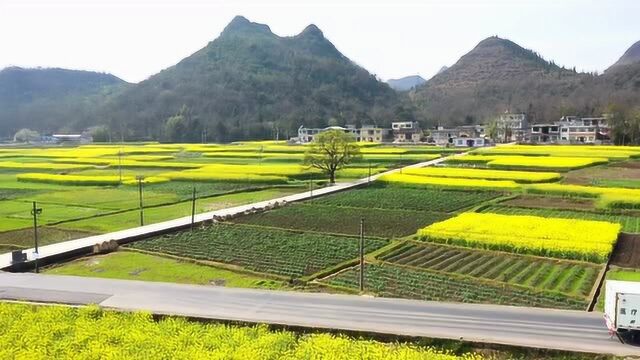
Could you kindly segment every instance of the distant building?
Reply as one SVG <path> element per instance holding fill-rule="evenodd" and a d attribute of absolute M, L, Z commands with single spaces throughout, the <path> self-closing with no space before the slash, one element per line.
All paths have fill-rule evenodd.
<path fill-rule="evenodd" d="M 393 143 L 416 143 L 422 141 L 423 133 L 418 122 L 413 122 L 409 121 L 407 122 L 392 122 L 393 139 Z"/>
<path fill-rule="evenodd" d="M 594 143 L 610 139 L 608 122 L 606 117 L 598 117 L 580 118 L 576 116 L 563 116 L 557 124 L 560 126 L 561 135 L 560 140 L 561 142 L 576 143 Z"/>
<path fill-rule="evenodd" d="M 498 131 L 497 140 L 501 142 L 522 142 L 527 140 L 527 136 L 530 130 L 526 114 L 522 113 L 512 113 L 506 112 L 497 119 Z"/>
<path fill-rule="evenodd" d="M 85 132 L 81 134 L 54 134 L 49 137 L 56 143 L 67 143 L 82 144 L 93 143 L 93 137 L 89 133 Z"/>
<path fill-rule="evenodd" d="M 483 137 L 457 137 L 453 139 L 453 145 L 456 147 L 482 147 L 488 145 L 488 144 L 487 140 Z"/>
<path fill-rule="evenodd" d="M 437 145 L 442 146 L 453 145 L 458 146 L 459 141 L 455 141 L 458 139 L 475 139 L 484 138 L 484 127 L 480 125 L 470 125 L 466 126 L 460 126 L 453 128 L 445 128 L 440 126 L 435 129 L 431 130 L 428 139 L 428 141 Z M 486 142 L 483 140 L 481 145 L 472 145 L 475 146 L 485 146 Z"/>
<path fill-rule="evenodd" d="M 560 120 L 550 124 L 536 124 L 531 126 L 530 137 L 530 143 L 540 143 L 587 144 L 595 144 L 605 142 L 610 140 L 610 130 L 606 116 L 582 118 L 577 116 L 563 116 Z"/>
<path fill-rule="evenodd" d="M 369 142 L 380 143 L 389 142 L 393 140 L 393 134 L 392 129 L 378 127 L 374 125 L 363 125 L 361 129 L 357 129 L 356 138 L 357 141 L 365 142 Z"/>
<path fill-rule="evenodd" d="M 537 124 L 531 126 L 531 129 L 529 137 L 529 141 L 533 143 L 557 143 L 560 138 L 560 126 L 556 124 Z"/>
<path fill-rule="evenodd" d="M 363 125 L 362 128 L 357 128 L 353 125 L 347 125 L 344 127 L 336 126 L 332 126 L 324 128 L 306 128 L 302 125 L 298 130 L 298 137 L 291 139 L 292 142 L 299 143 L 307 143 L 312 142 L 319 133 L 330 130 L 339 130 L 354 136 L 355 140 L 359 142 L 367 142 L 380 143 L 389 142 L 393 140 L 392 130 L 388 128 L 384 128 L 373 125 Z"/>

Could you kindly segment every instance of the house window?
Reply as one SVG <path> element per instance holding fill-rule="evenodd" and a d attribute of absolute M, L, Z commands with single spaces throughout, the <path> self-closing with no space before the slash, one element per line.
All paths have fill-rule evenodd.
<path fill-rule="evenodd" d="M 561 131 L 563 132 L 567 132 L 568 130 L 568 128 L 562 128 Z"/>

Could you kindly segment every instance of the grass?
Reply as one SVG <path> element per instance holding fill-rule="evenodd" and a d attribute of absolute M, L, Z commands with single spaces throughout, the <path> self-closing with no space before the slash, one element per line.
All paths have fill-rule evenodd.
<path fill-rule="evenodd" d="M 596 186 L 605 187 L 618 187 L 623 188 L 640 189 L 640 180 L 630 179 L 595 179 L 591 182 Z"/>
<path fill-rule="evenodd" d="M 640 269 L 634 269 L 622 268 L 615 266 L 611 266 L 607 272 L 604 280 L 614 280 L 627 281 L 640 282 Z M 605 291 L 605 286 L 603 282 L 603 284 L 594 310 L 600 311 L 604 311 Z"/>
<path fill-rule="evenodd" d="M 420 228 L 449 217 L 446 213 L 436 213 L 410 210 L 343 207 L 306 203 L 304 204 L 295 204 L 269 211 L 254 214 L 238 218 L 232 221 L 239 223 L 308 231 L 326 232 L 355 235 L 360 233 L 360 219 L 364 220 L 366 236 L 371 236 L 391 238 L 407 236 L 413 234 Z"/>
<path fill-rule="evenodd" d="M 296 278 L 313 274 L 328 267 L 356 258 L 358 254 L 358 237 L 333 236 L 317 233 L 304 233 L 245 225 L 217 224 L 192 231 L 183 231 L 133 243 L 127 246 L 137 249 L 202 260 L 206 260 L 236 265 L 254 271 L 279 275 L 286 278 Z M 365 252 L 371 252 L 387 244 L 385 240 L 373 238 L 365 242 Z"/>
<path fill-rule="evenodd" d="M 130 251 L 118 251 L 118 252 L 84 258 L 49 268 L 44 272 L 54 275 L 67 275 L 119 279 L 168 282 L 189 284 L 226 286 L 230 287 L 249 288 L 278 289 L 286 287 L 284 282 L 231 271 L 214 267 L 187 262 L 146 254 Z"/>

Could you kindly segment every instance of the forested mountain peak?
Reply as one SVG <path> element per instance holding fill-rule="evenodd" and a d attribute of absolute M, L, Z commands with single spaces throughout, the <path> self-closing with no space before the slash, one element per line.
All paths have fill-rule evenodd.
<path fill-rule="evenodd" d="M 340 53 L 316 25 L 310 25 L 297 36 L 281 37 L 273 34 L 266 25 L 253 23 L 242 17 L 235 17 L 220 36 L 205 47 L 177 64 L 153 76 L 112 99 L 104 110 L 104 116 L 109 120 L 112 131 L 126 130 L 125 138 L 162 138 L 175 141 L 201 141 L 201 133 L 205 128 L 211 140 L 222 141 L 256 138 L 270 138 L 277 133 L 282 137 L 293 136 L 298 126 L 324 126 L 333 118 L 340 124 L 360 122 L 383 124 L 392 120 L 390 113 L 399 100 L 393 90 Z M 166 129 L 167 119 L 177 114 L 186 119 L 184 127 L 190 130 L 177 132 Z M 179 139 L 167 138 L 167 134 L 183 134 Z"/>
<path fill-rule="evenodd" d="M 487 121 L 504 110 L 527 112 L 539 120 L 546 119 L 552 120 L 562 112 L 561 106 L 573 100 L 566 101 L 565 97 L 575 90 L 579 83 L 583 82 L 583 87 L 591 80 L 591 76 L 558 66 L 552 61 L 548 61 L 534 51 L 525 48 L 508 39 L 492 36 L 481 41 L 471 50 L 460 58 L 454 65 L 440 72 L 411 94 L 413 100 L 421 108 L 425 109 L 425 116 L 436 124 L 467 124 Z"/>
<path fill-rule="evenodd" d="M 232 34 L 249 33 L 259 33 L 273 35 L 269 26 L 265 24 L 255 23 L 250 21 L 246 18 L 242 16 L 235 16 L 232 20 L 225 28 L 222 33 L 221 36 Z"/>
<path fill-rule="evenodd" d="M 55 68 L 32 68 L 11 67 L 0 70 L 0 138 L 10 138 L 20 128 L 27 127 L 44 132 L 50 132 L 82 128 L 88 123 L 95 121 L 94 112 L 103 98 L 119 88 L 128 85 L 124 81 L 111 74 Z"/>
<path fill-rule="evenodd" d="M 640 41 L 638 41 L 629 48 L 627 50 L 620 58 L 617 62 L 607 69 L 607 72 L 611 70 L 617 69 L 629 65 L 640 64 Z"/>

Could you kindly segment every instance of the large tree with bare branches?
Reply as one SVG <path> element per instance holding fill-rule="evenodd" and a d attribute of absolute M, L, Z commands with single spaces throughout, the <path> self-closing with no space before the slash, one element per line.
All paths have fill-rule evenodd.
<path fill-rule="evenodd" d="M 319 169 L 329 176 L 330 183 L 334 185 L 336 172 L 352 161 L 360 156 L 359 148 L 353 136 L 338 129 L 333 129 L 321 133 L 317 135 L 307 151 L 306 150 L 304 161 L 305 165 Z"/>

